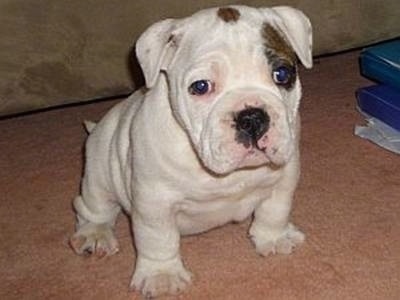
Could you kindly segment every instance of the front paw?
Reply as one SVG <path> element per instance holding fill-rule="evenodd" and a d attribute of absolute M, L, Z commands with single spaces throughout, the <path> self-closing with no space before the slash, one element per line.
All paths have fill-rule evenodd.
<path fill-rule="evenodd" d="M 270 254 L 291 254 L 296 247 L 297 246 L 304 242 L 306 236 L 293 225 L 290 222 L 284 231 L 279 232 L 262 229 L 257 227 L 255 223 L 250 229 L 250 236 L 256 248 L 257 253 L 263 256 L 267 256 Z"/>
<path fill-rule="evenodd" d="M 176 295 L 184 290 L 191 283 L 191 273 L 185 269 L 180 259 L 175 259 L 167 261 L 154 261 L 149 259 L 139 258 L 137 264 L 135 272 L 131 282 L 131 288 L 141 292 L 146 298 L 152 298 L 164 295 Z"/>
<path fill-rule="evenodd" d="M 92 255 L 101 258 L 105 256 L 109 256 L 114 254 L 118 252 L 119 250 L 118 242 L 114 234 L 112 227 L 108 224 L 101 224 L 87 223 L 79 228 L 75 234 L 71 237 L 70 242 L 71 246 L 77 254 L 82 255 Z"/>

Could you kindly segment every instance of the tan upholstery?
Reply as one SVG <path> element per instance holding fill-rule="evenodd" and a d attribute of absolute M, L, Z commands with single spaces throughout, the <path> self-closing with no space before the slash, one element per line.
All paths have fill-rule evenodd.
<path fill-rule="evenodd" d="M 202 8 L 230 3 L 240 3 L 255 6 L 263 6 L 287 4 L 302 9 L 310 18 L 313 24 L 315 40 L 314 53 L 318 55 L 361 46 L 400 35 L 400 2 L 396 0 L 369 0 L 329 1 L 301 0 L 245 0 L 241 1 L 211 0 L 196 1 L 192 0 L 120 0 L 116 1 L 98 0 L 71 0 L 67 1 L 35 0 L 0 0 L 0 116 L 19 112 L 119 95 L 128 93 L 140 84 L 140 72 L 136 64 L 129 64 L 130 51 L 140 33 L 153 22 L 168 17 L 182 17 Z"/>

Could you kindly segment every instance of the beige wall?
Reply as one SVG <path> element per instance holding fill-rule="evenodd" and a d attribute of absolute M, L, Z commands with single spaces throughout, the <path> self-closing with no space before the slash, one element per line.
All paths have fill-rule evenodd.
<path fill-rule="evenodd" d="M 3 115 L 57 105 L 119 95 L 132 91 L 135 87 L 132 77 L 137 78 L 138 68 L 129 68 L 129 52 L 136 38 L 148 25 L 162 18 L 185 16 L 201 8 L 232 3 L 265 6 L 281 4 L 288 4 L 301 9 L 310 17 L 314 28 L 314 54 L 324 54 L 364 45 L 400 35 L 400 0 L 394 0 L 329 0 L 288 0 L 284 1 L 270 0 L 225 1 L 207 0 L 190 1 L 184 0 L 75 0 L 63 1 L 41 0 L 0 0 L 0 115 Z"/>

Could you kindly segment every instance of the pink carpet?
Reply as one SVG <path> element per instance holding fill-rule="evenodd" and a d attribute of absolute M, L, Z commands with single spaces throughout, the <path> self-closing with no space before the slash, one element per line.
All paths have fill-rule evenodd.
<path fill-rule="evenodd" d="M 354 126 L 362 120 L 355 109 L 355 89 L 369 83 L 358 74 L 358 51 L 319 59 L 311 71 L 302 71 L 304 95 L 301 109 L 303 126 L 302 131 L 302 175 L 293 210 L 293 221 L 308 235 L 305 244 L 292 255 L 263 258 L 257 255 L 246 235 L 249 222 L 227 226 L 199 235 L 183 238 L 181 249 L 185 264 L 194 274 L 193 285 L 177 299 L 400 299 L 400 157 L 352 135 Z M 0 299 L 137 299 L 140 295 L 127 291 L 134 265 L 135 254 L 126 217 L 120 217 L 116 230 L 122 250 L 117 255 L 101 260 L 76 256 L 69 247 L 67 242 L 74 229 L 74 215 L 71 208 L 71 201 L 78 192 L 82 165 L 82 147 L 86 136 L 81 122 L 86 119 L 97 120 L 117 101 L 103 102 L 48 111 L 0 121 Z"/>

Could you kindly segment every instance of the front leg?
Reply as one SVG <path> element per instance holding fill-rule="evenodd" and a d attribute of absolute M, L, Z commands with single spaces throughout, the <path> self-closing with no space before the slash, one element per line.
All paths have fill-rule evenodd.
<path fill-rule="evenodd" d="M 175 216 L 171 207 L 166 206 L 161 199 L 157 206 L 149 205 L 135 205 L 132 214 L 132 219 L 133 229 L 137 254 L 135 271 L 131 283 L 131 287 L 137 289 L 146 297 L 155 297 L 168 294 L 172 295 L 176 294 L 185 289 L 191 280 L 191 274 L 184 268 L 179 251 L 180 235 L 175 220 Z M 139 204 L 141 199 L 138 199 Z"/>
<path fill-rule="evenodd" d="M 289 222 L 289 218 L 293 195 L 298 182 L 299 172 L 299 164 L 297 154 L 285 168 L 282 179 L 276 185 L 273 190 L 270 197 L 263 201 L 255 211 L 254 215 L 254 219 L 250 229 L 249 233 L 258 253 L 264 256 L 277 253 L 282 254 L 290 254 L 296 246 L 304 241 L 305 235 Z"/>

